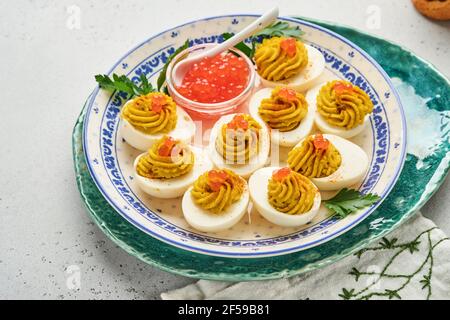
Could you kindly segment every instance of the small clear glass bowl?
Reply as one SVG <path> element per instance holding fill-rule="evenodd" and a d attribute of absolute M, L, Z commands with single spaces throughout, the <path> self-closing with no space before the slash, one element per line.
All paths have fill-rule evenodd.
<path fill-rule="evenodd" d="M 229 100 L 218 103 L 204 103 L 193 101 L 185 97 L 178 92 L 174 84 L 173 77 L 173 67 L 180 61 L 185 58 L 190 54 L 196 51 L 205 49 L 213 46 L 216 44 L 200 44 L 188 48 L 181 52 L 172 60 L 167 69 L 166 78 L 167 87 L 170 95 L 179 106 L 196 115 L 203 118 L 213 118 L 234 112 L 235 111 L 242 106 L 247 103 L 253 91 L 256 74 L 255 68 L 251 60 L 246 55 L 236 48 L 228 49 L 244 59 L 248 65 L 249 73 L 249 78 L 245 89 L 237 96 Z"/>

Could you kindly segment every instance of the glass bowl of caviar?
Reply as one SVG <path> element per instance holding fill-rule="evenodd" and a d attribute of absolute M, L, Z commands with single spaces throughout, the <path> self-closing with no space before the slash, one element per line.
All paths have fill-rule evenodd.
<path fill-rule="evenodd" d="M 215 44 L 200 44 L 188 48 L 180 53 L 172 60 L 167 69 L 166 80 L 169 93 L 176 103 L 181 107 L 201 117 L 212 118 L 234 112 L 245 105 L 252 93 L 255 81 L 255 68 L 251 60 L 243 53 L 239 49 L 234 48 L 213 57 L 207 57 L 192 65 L 183 78 L 180 84 L 176 85 L 173 80 L 173 68 L 178 62 L 192 54 L 195 54 L 214 45 Z"/>

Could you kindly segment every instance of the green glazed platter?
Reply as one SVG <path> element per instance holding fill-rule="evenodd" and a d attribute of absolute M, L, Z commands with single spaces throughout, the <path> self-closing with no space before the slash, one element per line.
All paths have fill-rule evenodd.
<path fill-rule="evenodd" d="M 92 218 L 108 237 L 127 252 L 147 263 L 169 272 L 196 278 L 227 281 L 242 281 L 272 279 L 291 276 L 313 270 L 335 262 L 361 249 L 396 228 L 425 204 L 442 183 L 449 169 L 450 153 L 450 85 L 448 80 L 430 64 L 407 50 L 386 40 L 375 37 L 350 28 L 316 20 L 283 18 L 288 21 L 301 23 L 312 27 L 317 26 L 322 31 L 350 41 L 358 53 L 362 49 L 381 66 L 390 78 L 387 82 L 395 87 L 394 92 L 386 91 L 383 95 L 384 103 L 390 99 L 389 95 L 399 95 L 402 107 L 402 116 L 397 118 L 406 119 L 407 131 L 394 145 L 407 153 L 399 151 L 397 172 L 391 175 L 392 186 L 387 187 L 383 202 L 354 223 L 350 228 L 314 245 L 306 246 L 300 250 L 287 250 L 282 254 L 253 255 L 249 257 L 234 255 L 208 254 L 199 250 L 190 250 L 187 245 L 175 245 L 137 227 L 119 211 L 131 210 L 125 206 L 119 209 L 113 206 L 114 201 L 106 196 L 98 181 L 106 177 L 95 176 L 95 167 L 100 162 L 84 148 L 93 145 L 86 137 L 89 128 L 86 121 L 91 121 L 99 111 L 95 96 L 102 95 L 97 90 L 88 99 L 75 125 L 72 136 L 74 161 L 77 183 L 83 200 Z M 215 23 L 214 27 L 226 32 L 252 15 L 230 16 L 209 18 L 171 29 L 159 37 L 165 41 L 175 41 L 182 29 L 199 27 L 206 23 Z M 115 66 L 127 71 L 126 59 L 143 60 L 138 50 L 130 53 Z M 159 62 L 155 58 L 144 65 L 147 69 Z M 205 38 L 205 42 L 219 41 L 212 36 Z M 118 139 L 118 154 L 125 148 Z M 99 137 L 91 134 L 89 139 L 98 141 Z M 402 128 L 390 128 L 391 132 L 402 131 Z M 404 128 L 404 124 L 394 121 L 393 124 Z M 223 21 L 230 22 L 230 27 L 222 25 Z M 355 53 L 350 51 L 347 58 L 351 59 Z M 182 240 L 187 242 L 202 239 L 201 235 L 198 239 Z M 182 234 L 189 234 L 185 229 L 180 228 Z M 165 50 L 170 53 L 169 47 L 164 47 L 161 52 Z M 111 97 L 113 105 L 117 98 Z M 165 204 L 156 202 L 162 208 Z M 175 211 L 177 205 L 171 204 Z"/>

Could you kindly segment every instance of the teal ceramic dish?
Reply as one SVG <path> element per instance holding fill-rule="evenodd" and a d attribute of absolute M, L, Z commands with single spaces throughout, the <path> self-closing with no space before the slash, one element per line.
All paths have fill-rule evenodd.
<path fill-rule="evenodd" d="M 229 258 L 206 255 L 184 250 L 155 239 L 131 225 L 114 210 L 102 196 L 91 178 L 86 166 L 81 142 L 83 126 L 84 109 L 74 129 L 73 139 L 74 159 L 78 185 L 84 201 L 94 220 L 109 237 L 128 252 L 149 263 L 167 271 L 198 278 L 233 281 L 271 279 L 290 276 L 315 269 L 336 261 L 360 249 L 373 240 L 382 236 L 397 226 L 424 204 L 438 187 L 448 171 L 449 157 L 449 108 L 447 104 L 450 93 L 448 80 L 427 63 L 416 57 L 406 50 L 384 40 L 373 37 L 351 29 L 322 22 L 312 21 L 344 36 L 365 50 L 388 72 L 400 94 L 408 122 L 414 126 L 414 131 L 408 132 L 408 153 L 405 165 L 399 180 L 385 201 L 362 222 L 342 235 L 316 247 L 284 255 L 251 259 Z"/>

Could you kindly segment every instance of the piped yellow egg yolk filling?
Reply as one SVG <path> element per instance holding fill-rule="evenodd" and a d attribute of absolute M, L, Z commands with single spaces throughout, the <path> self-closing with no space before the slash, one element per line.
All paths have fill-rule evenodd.
<path fill-rule="evenodd" d="M 335 126 L 344 128 L 348 130 L 362 124 L 366 115 L 372 112 L 373 108 L 373 104 L 369 96 L 360 88 L 347 81 L 333 81 L 329 82 L 321 88 L 317 97 L 317 103 L 318 111 L 328 124 Z"/>
<path fill-rule="evenodd" d="M 259 149 L 259 132 L 261 128 L 260 124 L 247 114 L 236 114 L 230 122 L 222 126 L 215 142 L 216 149 L 219 154 L 221 154 L 226 163 L 239 164 L 243 164 L 248 163 L 250 158 L 257 154 Z"/>
<path fill-rule="evenodd" d="M 296 128 L 305 117 L 308 111 L 308 105 L 304 95 L 288 88 L 277 87 L 272 92 L 270 98 L 263 99 L 258 110 L 260 116 L 267 124 L 270 128 L 278 130 L 282 132 L 290 131 Z"/>
<path fill-rule="evenodd" d="M 220 213 L 227 209 L 231 205 L 241 199 L 244 189 L 244 181 L 237 175 L 233 172 L 225 169 L 226 170 L 212 170 L 207 172 L 202 175 L 195 181 L 191 194 L 195 203 L 204 209 L 216 213 Z"/>
<path fill-rule="evenodd" d="M 286 214 L 293 215 L 301 214 L 310 211 L 314 203 L 314 201 L 317 190 L 309 179 L 302 175 L 287 168 L 282 168 L 273 172 L 272 178 L 269 180 L 268 189 L 268 199 L 271 206 L 277 210 Z"/>
<path fill-rule="evenodd" d="M 291 78 L 299 73 L 308 63 L 308 53 L 304 44 L 300 41 L 293 38 L 279 37 L 273 37 L 264 40 L 256 49 L 254 58 L 259 75 L 263 78 L 270 81 L 279 81 Z"/>
<path fill-rule="evenodd" d="M 300 146 L 293 149 L 289 152 L 287 161 L 290 168 L 295 171 L 309 178 L 319 178 L 328 176 L 334 173 L 339 167 L 342 161 L 340 153 L 332 143 L 320 134 L 315 134 L 317 135 L 310 136 L 305 139 Z"/>
<path fill-rule="evenodd" d="M 167 136 L 165 136 L 153 145 L 148 152 L 139 159 L 136 169 L 137 173 L 141 176 L 152 179 L 169 179 L 178 177 L 189 173 L 193 167 L 195 159 L 194 154 L 186 144 Z"/>
<path fill-rule="evenodd" d="M 121 113 L 122 117 L 128 121 L 132 126 L 138 130 L 147 134 L 168 133 L 176 127 L 177 120 L 176 105 L 172 98 L 162 93 L 157 92 L 153 92 L 148 94 L 137 97 L 124 106 Z"/>

